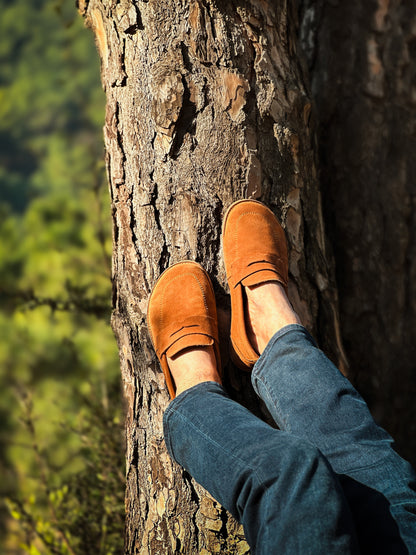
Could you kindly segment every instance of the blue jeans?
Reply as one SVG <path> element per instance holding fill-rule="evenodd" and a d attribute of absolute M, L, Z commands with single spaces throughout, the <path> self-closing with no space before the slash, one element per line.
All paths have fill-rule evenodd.
<path fill-rule="evenodd" d="M 374 422 L 364 401 L 351 385 L 317 347 L 310 335 L 301 325 L 295 324 L 281 329 L 272 339 L 252 371 L 252 382 L 257 394 L 262 398 L 280 429 L 276 430 L 230 399 L 222 386 L 213 382 L 202 383 L 182 393 L 169 404 L 164 416 L 165 441 L 170 454 L 242 524 L 253 554 L 320 554 L 369 553 L 398 555 L 404 553 L 416 554 L 416 476 L 410 465 L 393 450 L 391 437 Z"/>

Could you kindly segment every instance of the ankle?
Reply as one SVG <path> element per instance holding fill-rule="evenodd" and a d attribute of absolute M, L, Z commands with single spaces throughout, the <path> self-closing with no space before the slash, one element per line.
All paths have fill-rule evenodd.
<path fill-rule="evenodd" d="M 213 381 L 221 384 L 222 382 L 217 367 L 217 363 L 213 347 L 195 347 L 182 351 L 172 358 L 168 357 L 168 364 L 176 386 L 176 395 L 200 383 L 208 381 Z"/>
<path fill-rule="evenodd" d="M 253 347 L 261 354 L 274 334 L 285 326 L 290 324 L 301 323 L 300 319 L 292 307 L 286 295 L 284 287 L 279 282 L 267 282 L 256 286 L 246 287 L 247 303 L 247 322 L 250 335 L 250 339 L 253 343 Z"/>

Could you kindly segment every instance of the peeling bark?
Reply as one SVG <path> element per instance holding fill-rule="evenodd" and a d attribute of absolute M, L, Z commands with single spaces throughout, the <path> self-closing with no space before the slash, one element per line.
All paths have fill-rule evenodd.
<path fill-rule="evenodd" d="M 185 258 L 200 261 L 212 277 L 218 301 L 222 355 L 228 387 L 235 397 L 263 415 L 248 379 L 233 368 L 228 356 L 229 301 L 220 245 L 221 216 L 232 201 L 245 197 L 260 198 L 276 212 L 287 232 L 290 255 L 290 296 L 303 321 L 345 371 L 346 366 L 339 338 L 336 292 L 326 250 L 316 166 L 315 119 L 302 67 L 297 57 L 297 14 L 291 2 L 258 0 L 219 2 L 212 0 L 90 0 L 79 5 L 95 34 L 101 59 L 102 79 L 107 96 L 106 121 L 104 129 L 114 228 L 113 272 L 113 327 L 118 341 L 126 406 L 127 470 L 126 512 L 126 553 L 248 553 L 241 527 L 182 469 L 169 459 L 163 440 L 162 415 L 169 398 L 147 331 L 145 317 L 149 293 L 158 276 L 170 264 Z"/>

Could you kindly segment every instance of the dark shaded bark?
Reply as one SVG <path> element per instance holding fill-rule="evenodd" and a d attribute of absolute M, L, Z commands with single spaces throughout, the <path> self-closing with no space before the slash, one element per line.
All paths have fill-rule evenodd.
<path fill-rule="evenodd" d="M 316 100 L 320 122 L 319 136 L 325 220 L 336 258 L 342 330 L 353 381 L 369 403 L 374 415 L 396 438 L 399 451 L 416 464 L 416 338 L 416 63 L 416 3 L 409 1 L 380 0 L 368 2 L 305 1 L 301 2 L 301 32 L 302 44 L 308 58 L 313 94 Z"/>

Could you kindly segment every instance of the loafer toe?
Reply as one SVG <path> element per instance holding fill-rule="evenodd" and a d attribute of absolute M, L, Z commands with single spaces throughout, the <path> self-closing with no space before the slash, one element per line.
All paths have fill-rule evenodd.
<path fill-rule="evenodd" d="M 249 341 L 245 324 L 244 287 L 257 285 L 270 281 L 280 282 L 287 290 L 288 276 L 288 261 L 286 240 L 284 231 L 271 210 L 259 201 L 247 200 L 240 200 L 231 205 L 226 214 L 223 225 L 223 253 L 231 299 L 231 340 L 233 360 L 240 368 L 248 370 L 252 368 L 259 356 Z"/>
<path fill-rule="evenodd" d="M 221 369 L 218 338 L 217 319 L 215 297 L 212 285 L 207 272 L 198 264 L 191 261 L 184 261 L 173 265 L 163 272 L 156 283 L 150 296 L 147 314 L 147 320 L 152 342 L 160 362 L 171 398 L 175 398 L 176 392 L 175 384 L 168 366 L 167 357 L 172 357 L 189 348 L 214 346 L 219 373 Z"/>

